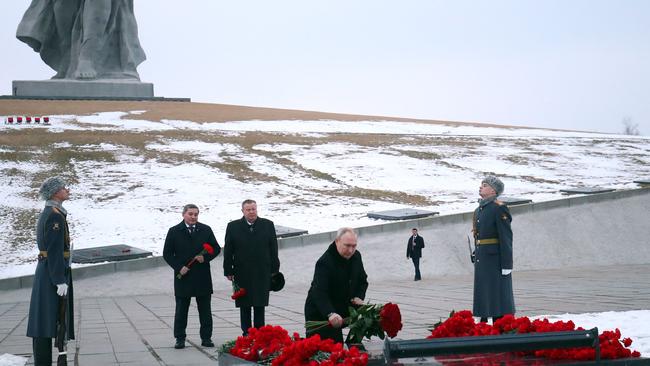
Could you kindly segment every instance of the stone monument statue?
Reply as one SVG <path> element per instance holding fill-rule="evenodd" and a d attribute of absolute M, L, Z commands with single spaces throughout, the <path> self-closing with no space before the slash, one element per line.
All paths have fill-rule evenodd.
<path fill-rule="evenodd" d="M 18 27 L 16 35 L 19 40 L 27 44 L 38 53 L 46 64 L 57 72 L 49 82 L 14 82 L 14 95 L 23 93 L 28 96 L 34 92 L 42 93 L 52 85 L 51 92 L 62 92 L 71 96 L 88 97 L 103 96 L 126 97 L 153 96 L 153 85 L 141 82 L 136 67 L 147 58 L 138 39 L 138 31 L 133 9 L 133 0 L 32 0 Z M 150 95 L 141 95 L 143 90 L 150 88 Z M 95 82 L 93 87 L 89 87 L 89 82 Z M 73 83 L 80 80 L 86 84 Z M 20 83 L 39 83 L 33 85 Z M 36 87 L 38 90 L 27 91 Z"/>

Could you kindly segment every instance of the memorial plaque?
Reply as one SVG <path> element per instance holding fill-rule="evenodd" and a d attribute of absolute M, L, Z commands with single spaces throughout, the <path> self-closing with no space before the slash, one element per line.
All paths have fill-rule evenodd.
<path fill-rule="evenodd" d="M 636 180 L 632 182 L 642 185 L 650 185 L 650 178 L 646 179 Z"/>
<path fill-rule="evenodd" d="M 117 261 L 141 258 L 152 256 L 152 252 L 147 251 L 126 245 L 121 244 L 119 245 L 114 245 L 80 249 L 74 250 L 72 256 L 73 263 L 94 263 L 110 261 Z"/>
<path fill-rule="evenodd" d="M 616 190 L 612 188 L 594 187 L 575 187 L 577 188 L 573 188 L 561 189 L 560 192 L 567 194 L 590 194 L 603 193 L 615 191 Z"/>
<path fill-rule="evenodd" d="M 276 225 L 275 224 L 275 229 L 277 238 L 283 238 L 297 236 L 305 234 L 309 233 L 308 232 L 307 230 L 299 229 L 284 226 Z"/>
<path fill-rule="evenodd" d="M 428 217 L 433 216 L 440 213 L 436 212 L 419 209 L 403 208 L 405 209 L 398 209 L 392 210 L 371 212 L 367 213 L 367 217 L 376 219 L 389 220 L 401 220 L 414 219 Z"/>
<path fill-rule="evenodd" d="M 498 200 L 505 203 L 506 205 L 510 206 L 523 204 L 532 203 L 532 200 L 523 198 L 507 196 L 501 196 L 497 198 L 499 199 Z"/>

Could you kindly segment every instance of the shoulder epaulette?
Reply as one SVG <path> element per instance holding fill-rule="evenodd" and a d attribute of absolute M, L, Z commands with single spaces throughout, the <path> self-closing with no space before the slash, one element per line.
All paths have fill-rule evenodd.
<path fill-rule="evenodd" d="M 494 203 L 500 206 L 507 205 L 502 201 L 498 200 L 494 200 Z"/>

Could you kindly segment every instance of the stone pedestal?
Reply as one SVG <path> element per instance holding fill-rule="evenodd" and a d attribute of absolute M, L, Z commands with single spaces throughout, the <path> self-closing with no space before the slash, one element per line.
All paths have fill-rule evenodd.
<path fill-rule="evenodd" d="M 27 97 L 51 99 L 78 98 L 123 98 L 127 99 L 148 98 L 154 98 L 153 83 L 145 83 L 135 80 L 106 79 L 85 81 L 79 80 L 60 79 L 58 80 L 43 80 L 39 81 L 21 80 L 13 81 L 12 86 L 12 93 L 14 97 Z"/>

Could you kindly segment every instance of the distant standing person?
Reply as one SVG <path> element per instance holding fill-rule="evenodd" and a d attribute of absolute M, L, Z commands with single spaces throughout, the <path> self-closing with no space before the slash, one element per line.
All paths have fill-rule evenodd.
<path fill-rule="evenodd" d="M 482 322 L 487 322 L 487 318 L 491 317 L 493 321 L 507 314 L 515 314 L 515 308 L 512 282 L 513 254 L 511 223 L 512 219 L 509 210 L 506 205 L 496 199 L 504 190 L 504 183 L 495 176 L 488 176 L 481 183 L 479 190 L 480 199 L 478 208 L 474 211 L 473 228 L 473 233 L 475 240 L 475 261 L 473 315 L 481 318 Z"/>
<path fill-rule="evenodd" d="M 254 313 L 253 325 L 256 329 L 265 325 L 265 308 L 269 303 L 269 294 L 272 275 L 278 274 L 280 266 L 277 238 L 273 222 L 267 219 L 258 217 L 256 200 L 247 199 L 241 204 L 242 218 L 228 223 L 225 236 L 224 257 L 223 263 L 224 271 L 224 276 L 246 290 L 246 295 L 235 300 L 235 304 L 240 310 L 240 323 L 243 334 L 247 336 L 251 323 L 252 309 Z"/>
<path fill-rule="evenodd" d="M 415 268 L 415 272 L 414 281 L 418 281 L 421 280 L 421 275 L 419 266 L 422 255 L 422 250 L 425 246 L 423 237 L 418 234 L 418 228 L 412 228 L 412 234 L 409 238 L 407 245 L 406 257 L 412 259 Z"/>
<path fill-rule="evenodd" d="M 36 238 L 39 251 L 37 267 L 35 272 L 31 297 L 27 330 L 27 336 L 33 338 L 33 344 L 34 364 L 38 366 L 43 365 L 52 365 L 52 338 L 56 338 L 57 328 L 57 321 L 65 321 L 67 339 L 74 339 L 73 310 L 73 292 L 70 262 L 71 250 L 71 244 L 67 220 L 67 211 L 63 208 L 62 203 L 69 199 L 70 193 L 64 181 L 59 177 L 52 177 L 45 180 L 41 186 L 39 192 L 40 197 L 45 201 L 45 207 L 39 216 L 36 228 Z M 66 306 L 65 319 L 58 319 L 58 310 L 61 305 Z"/>
<path fill-rule="evenodd" d="M 355 305 L 363 305 L 368 284 L 367 277 L 360 252 L 356 250 L 357 246 L 357 235 L 353 229 L 345 227 L 338 230 L 334 242 L 330 244 L 326 251 L 316 262 L 313 279 L 307 297 L 304 310 L 306 321 L 321 321 L 328 320 L 331 325 L 314 331 L 308 331 L 306 335 L 308 337 L 318 333 L 322 339 L 331 339 L 337 342 L 343 342 L 342 330 L 344 318 L 349 316 L 349 307 Z"/>
<path fill-rule="evenodd" d="M 201 345 L 205 347 L 213 347 L 212 337 L 213 325 L 211 309 L 211 295 L 213 291 L 211 272 L 209 262 L 219 254 L 221 249 L 210 227 L 198 221 L 199 207 L 193 204 L 188 204 L 183 207 L 182 215 L 183 221 L 169 229 L 165 241 L 163 252 L 163 258 L 174 270 L 175 315 L 173 332 L 176 340 L 175 349 L 181 349 L 185 347 L 187 319 L 191 298 L 195 297 L 199 314 Z M 215 250 L 213 254 L 202 254 L 204 242 L 208 244 Z M 195 257 L 196 261 L 189 269 L 187 264 Z"/>

